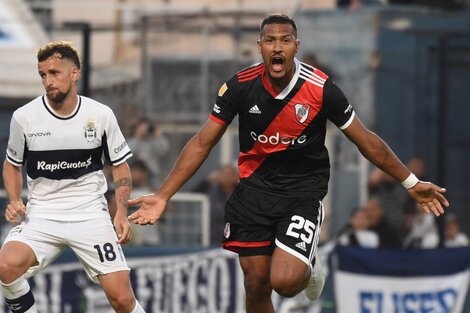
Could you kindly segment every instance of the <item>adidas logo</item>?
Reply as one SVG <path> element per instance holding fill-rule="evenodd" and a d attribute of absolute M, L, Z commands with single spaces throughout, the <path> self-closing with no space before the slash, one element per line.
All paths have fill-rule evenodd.
<path fill-rule="evenodd" d="M 261 114 L 261 112 L 258 107 L 259 106 L 255 105 L 249 110 L 249 113 L 256 114 Z"/>
<path fill-rule="evenodd" d="M 302 241 L 302 242 L 297 243 L 295 246 L 300 249 L 304 251 L 306 251 L 306 243 Z"/>

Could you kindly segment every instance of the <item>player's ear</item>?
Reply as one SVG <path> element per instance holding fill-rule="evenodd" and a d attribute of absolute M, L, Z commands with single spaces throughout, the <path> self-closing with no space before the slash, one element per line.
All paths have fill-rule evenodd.
<path fill-rule="evenodd" d="M 296 51 L 297 53 L 300 47 L 300 40 L 298 39 L 296 39 Z"/>
<path fill-rule="evenodd" d="M 261 48 L 260 39 L 258 39 L 257 42 L 258 52 L 261 53 Z"/>
<path fill-rule="evenodd" d="M 72 78 L 72 79 L 75 83 L 76 82 L 79 80 L 81 72 L 79 68 L 77 67 L 73 67 L 72 70 L 72 74 L 71 72 Z"/>

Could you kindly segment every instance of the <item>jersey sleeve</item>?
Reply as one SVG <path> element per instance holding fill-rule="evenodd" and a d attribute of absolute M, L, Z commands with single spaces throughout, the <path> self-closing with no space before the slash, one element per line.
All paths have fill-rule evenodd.
<path fill-rule="evenodd" d="M 238 89 L 238 81 L 236 76 L 227 82 L 222 85 L 219 90 L 216 101 L 212 109 L 212 111 L 209 117 L 212 120 L 220 124 L 226 125 L 230 124 L 237 113 L 236 106 L 237 97 L 236 96 Z"/>
<path fill-rule="evenodd" d="M 109 109 L 107 116 L 107 121 L 105 124 L 105 132 L 104 136 L 103 149 L 105 157 L 110 164 L 114 166 L 124 163 L 128 159 L 133 155 L 120 129 L 116 118 L 113 112 Z"/>
<path fill-rule="evenodd" d="M 327 106 L 327 118 L 335 124 L 339 128 L 342 130 L 346 129 L 352 122 L 354 118 L 355 114 L 352 106 L 349 102 L 347 98 L 339 87 L 330 79 L 325 82 L 324 89 L 324 102 Z"/>
<path fill-rule="evenodd" d="M 6 160 L 12 164 L 16 166 L 22 166 L 25 162 L 24 158 L 25 146 L 25 133 L 22 127 L 18 121 L 18 116 L 14 113 L 10 123 L 10 130 L 7 149 L 6 154 Z"/>

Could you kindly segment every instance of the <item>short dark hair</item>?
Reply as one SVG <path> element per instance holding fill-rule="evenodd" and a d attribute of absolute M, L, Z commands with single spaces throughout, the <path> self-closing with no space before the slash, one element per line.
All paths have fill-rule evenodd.
<path fill-rule="evenodd" d="M 48 43 L 37 51 L 37 58 L 38 62 L 42 62 L 55 54 L 59 54 L 61 59 L 70 59 L 80 70 L 80 61 L 78 53 L 76 49 L 70 42 L 64 41 L 55 41 Z"/>
<path fill-rule="evenodd" d="M 292 19 L 288 16 L 284 14 L 278 13 L 273 13 L 264 18 L 264 19 L 261 24 L 260 29 L 260 33 L 262 33 L 264 26 L 270 24 L 289 24 L 292 26 L 293 30 L 294 36 L 297 37 L 297 27 L 293 19 Z"/>

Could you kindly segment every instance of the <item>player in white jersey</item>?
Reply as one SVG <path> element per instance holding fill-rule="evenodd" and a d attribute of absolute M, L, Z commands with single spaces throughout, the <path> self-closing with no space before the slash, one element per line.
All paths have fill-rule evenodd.
<path fill-rule="evenodd" d="M 35 99 L 15 111 L 11 120 L 7 153 L 3 168 L 4 185 L 9 199 L 5 214 L 6 220 L 17 225 L 11 230 L 0 251 L 0 282 L 6 302 L 12 312 L 37 312 L 34 297 L 26 278 L 43 269 L 56 259 L 66 246 L 70 247 L 81 261 L 88 276 L 95 282 L 101 285 L 111 305 L 116 312 L 129 313 L 140 313 L 145 312 L 137 301 L 131 286 L 128 267 L 120 245 L 126 243 L 131 239 L 131 229 L 127 219 L 127 203 L 132 189 L 131 176 L 127 160 L 132 154 L 125 141 L 112 110 L 103 104 L 77 94 L 77 82 L 80 76 L 80 62 L 77 51 L 69 42 L 50 42 L 38 51 L 38 69 L 46 94 Z M 104 195 L 107 189 L 106 179 L 103 172 L 104 160 L 111 164 L 118 209 L 114 212 L 109 212 Z M 23 184 L 22 165 L 26 168 L 28 192 L 28 200 L 26 206 L 22 203 L 21 192 Z"/>

